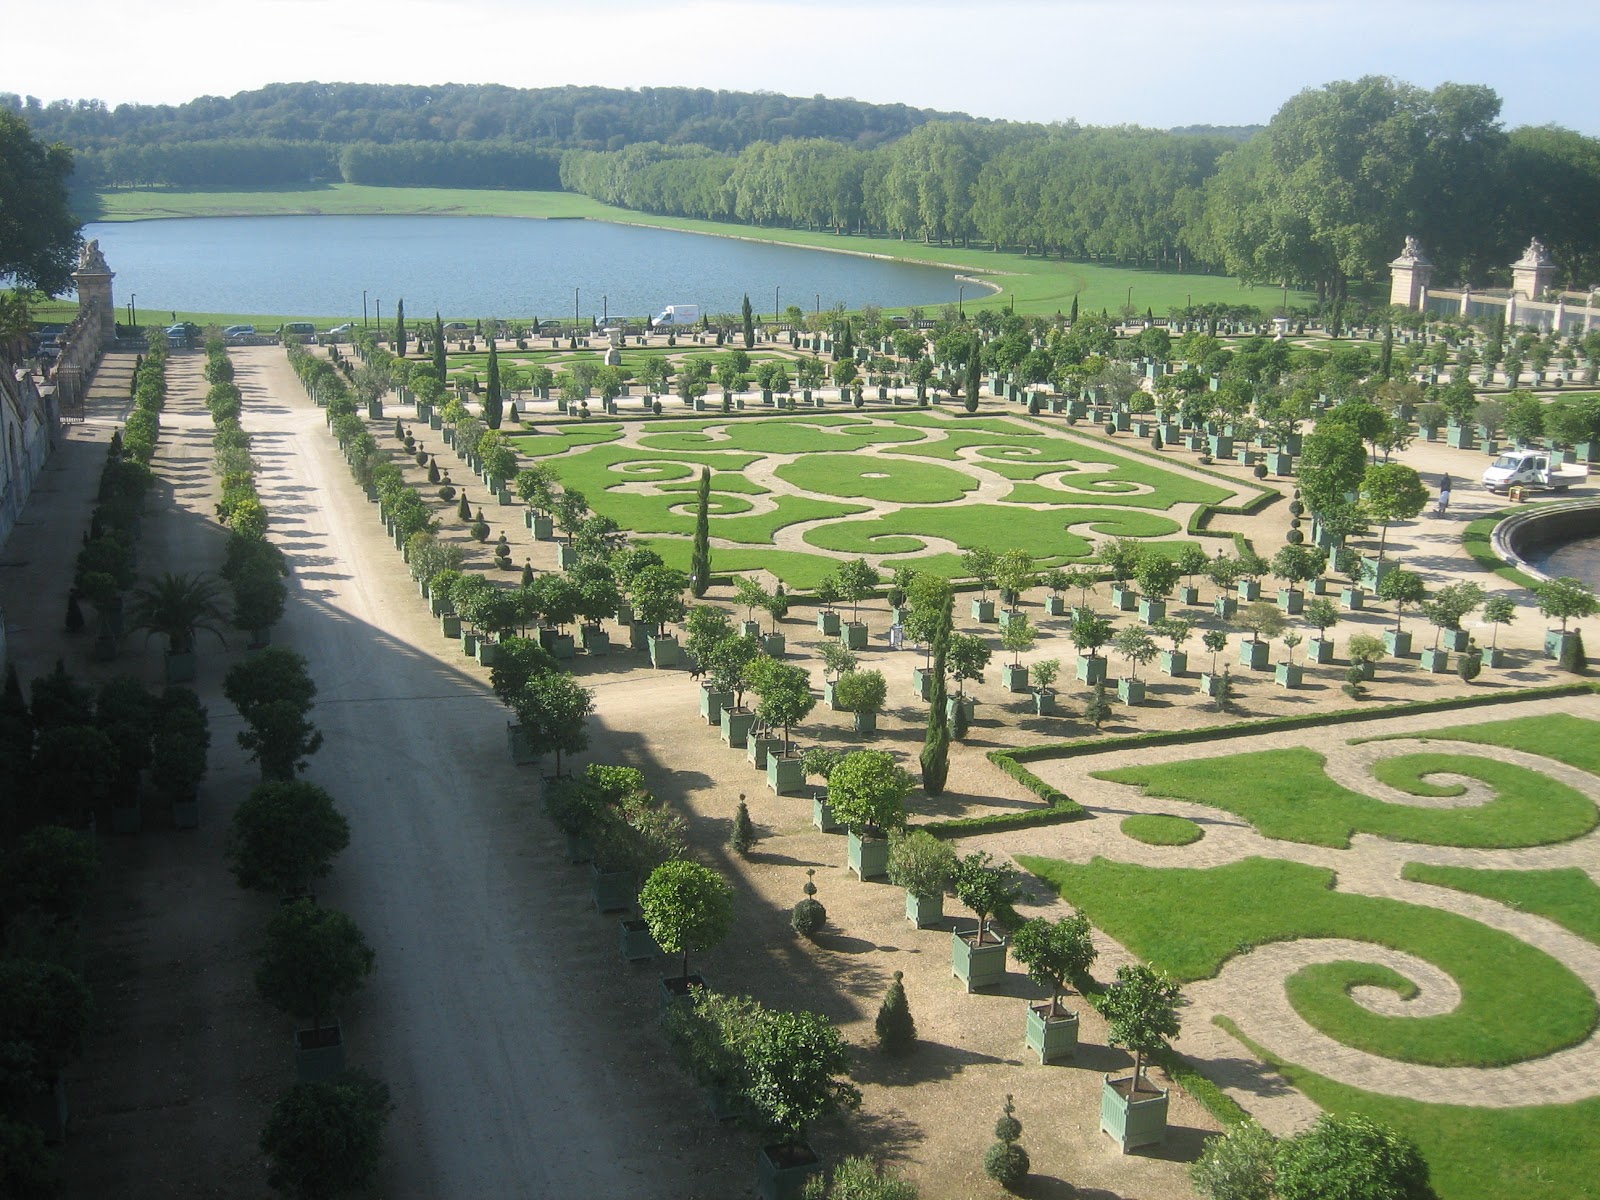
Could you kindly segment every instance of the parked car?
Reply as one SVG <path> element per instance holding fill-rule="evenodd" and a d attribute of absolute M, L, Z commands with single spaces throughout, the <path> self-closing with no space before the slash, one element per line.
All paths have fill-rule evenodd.
<path fill-rule="evenodd" d="M 250 336 L 256 333 L 255 327 L 251 324 L 236 324 L 224 328 L 223 333 L 225 337 Z"/>
<path fill-rule="evenodd" d="M 331 328 L 327 331 L 327 335 L 338 336 L 349 336 L 358 328 L 357 324 L 352 322 L 347 322 Z"/>
<path fill-rule="evenodd" d="M 446 334 L 456 334 L 470 332 L 474 327 L 468 323 L 460 321 L 444 322 L 443 329 Z"/>

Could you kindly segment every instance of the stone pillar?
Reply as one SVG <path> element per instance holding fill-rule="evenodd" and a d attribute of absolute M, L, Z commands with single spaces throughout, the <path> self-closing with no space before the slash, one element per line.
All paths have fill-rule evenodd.
<path fill-rule="evenodd" d="M 1391 291 L 1390 304 L 1413 309 L 1421 309 L 1430 282 L 1433 265 L 1424 255 L 1416 238 L 1408 236 L 1401 254 L 1389 264 L 1391 268 Z"/>
<path fill-rule="evenodd" d="M 1533 300 L 1539 299 L 1550 286 L 1554 276 L 1555 264 L 1547 250 L 1538 239 L 1534 237 L 1522 257 L 1512 264 L 1512 294 Z"/>
<path fill-rule="evenodd" d="M 1470 286 L 1464 286 L 1461 293 L 1459 308 L 1459 316 L 1463 319 L 1470 317 L 1470 307 L 1472 300 L 1472 292 Z"/>
<path fill-rule="evenodd" d="M 116 314 L 112 289 L 113 272 L 109 268 L 95 238 L 83 246 L 78 269 L 73 274 L 79 298 L 80 315 L 84 322 L 84 336 L 91 345 L 101 349 L 108 348 L 115 339 Z"/>

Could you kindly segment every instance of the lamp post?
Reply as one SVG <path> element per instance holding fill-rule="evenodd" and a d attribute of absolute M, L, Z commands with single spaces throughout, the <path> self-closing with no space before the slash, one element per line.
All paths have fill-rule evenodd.
<path fill-rule="evenodd" d="M 136 293 L 130 293 L 129 304 L 129 322 L 130 326 L 135 333 L 137 332 L 136 309 Z"/>
<path fill-rule="evenodd" d="M 776 325 L 780 320 L 780 312 L 779 299 L 781 286 L 775 286 L 774 293 L 774 320 Z"/>
<path fill-rule="evenodd" d="M 964 317 L 964 283 L 958 286 L 958 312 Z"/>
<path fill-rule="evenodd" d="M 368 293 L 366 289 L 363 289 L 363 327 L 365 330 L 368 326 Z"/>
<path fill-rule="evenodd" d="M 375 314 L 374 321 L 377 328 L 377 339 L 381 344 L 382 340 L 381 299 L 374 298 L 374 308 Z"/>
<path fill-rule="evenodd" d="M 815 306 L 816 306 L 815 311 L 820 317 L 820 293 L 816 293 Z"/>
<path fill-rule="evenodd" d="M 1133 289 L 1133 285 L 1129 285 L 1127 291 L 1127 297 L 1126 306 L 1130 308 L 1132 307 L 1131 297 Z"/>
<path fill-rule="evenodd" d="M 603 304 L 602 326 L 604 326 L 608 320 L 608 295 L 604 293 L 602 298 Z"/>
<path fill-rule="evenodd" d="M 578 332 L 579 310 L 579 302 L 580 288 L 575 287 L 574 292 L 574 316 L 573 337 L 575 341 Z"/>

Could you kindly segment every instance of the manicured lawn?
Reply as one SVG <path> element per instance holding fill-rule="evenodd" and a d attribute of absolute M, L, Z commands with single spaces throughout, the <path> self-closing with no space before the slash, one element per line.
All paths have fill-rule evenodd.
<path fill-rule="evenodd" d="M 1597 1200 L 1600 1196 L 1600 1140 L 1594 1133 L 1600 1126 L 1600 1097 L 1572 1104 L 1514 1108 L 1463 1107 L 1427 1103 L 1425 1098 L 1405 1099 L 1376 1094 L 1325 1078 L 1278 1056 L 1244 1037 L 1233 1023 L 1221 1017 L 1218 1022 L 1262 1060 L 1275 1066 L 1287 1080 L 1323 1109 L 1340 1115 L 1361 1114 L 1397 1129 L 1420 1146 L 1430 1168 L 1432 1184 L 1442 1200 Z"/>
<path fill-rule="evenodd" d="M 864 499 L 911 504 L 946 504 L 958 501 L 979 486 L 977 479 L 961 471 L 927 463 L 887 461 L 877 456 L 842 454 L 812 454 L 777 467 L 775 472 L 779 478 L 802 490 L 848 499 Z"/>
<path fill-rule="evenodd" d="M 1144 786 L 1150 794 L 1210 805 L 1242 816 L 1266 837 L 1340 848 L 1348 847 L 1352 833 L 1363 832 L 1398 841 L 1478 848 L 1505 848 L 1548 844 L 1578 837 L 1595 827 L 1597 810 L 1592 799 L 1542 774 L 1491 759 L 1466 756 L 1406 756 L 1390 771 L 1414 777 L 1428 770 L 1446 769 L 1481 780 L 1496 791 L 1496 798 L 1480 806 L 1453 809 L 1412 807 L 1385 803 L 1340 787 L 1324 773 L 1323 756 L 1307 748 L 1289 748 L 1152 766 L 1123 768 L 1094 773 L 1096 778 Z"/>
<path fill-rule="evenodd" d="M 918 432 L 847 417 L 829 418 L 806 416 L 780 419 L 745 419 L 722 423 L 722 428 L 707 433 L 707 424 L 676 423 L 653 427 L 639 439 L 642 445 L 653 449 L 695 451 L 703 449 L 747 451 L 756 454 L 850 454 L 867 444 L 911 441 L 926 436 Z"/>
<path fill-rule="evenodd" d="M 1041 567 L 1054 565 L 1092 555 L 1095 544 L 1079 530 L 1086 529 L 1101 538 L 1123 537 L 1152 538 L 1181 533 L 1181 526 L 1167 517 L 1136 510 L 1115 511 L 1088 507 L 1047 511 L 993 505 L 973 504 L 928 510 L 904 509 L 865 520 L 820 527 L 806 531 L 805 541 L 820 548 L 851 554 L 911 554 L 925 549 L 929 537 L 946 538 L 964 550 L 981 546 L 1018 547 L 1033 555 Z"/>
<path fill-rule="evenodd" d="M 550 434 L 512 435 L 514 448 L 522 455 L 535 458 L 563 454 L 576 448 L 620 440 L 623 435 L 622 426 L 615 424 L 586 422 L 580 425 L 566 425 L 558 432 Z"/>
<path fill-rule="evenodd" d="M 1094 858 L 1088 865 L 1023 855 L 1017 861 L 1083 910 L 1094 924 L 1153 965 L 1182 981 L 1212 977 L 1231 956 L 1262 944 L 1306 938 L 1344 938 L 1373 943 L 1415 955 L 1449 974 L 1461 989 L 1462 1001 L 1452 1012 L 1430 1017 L 1386 1017 L 1365 1009 L 1348 996 L 1348 986 L 1375 978 L 1366 964 L 1322 964 L 1285 982 L 1287 994 L 1300 1016 L 1341 1043 L 1391 1059 L 1440 1066 L 1493 1066 L 1539 1057 L 1584 1040 L 1596 1024 L 1595 998 L 1574 974 L 1555 959 L 1513 937 L 1452 913 L 1382 898 L 1333 891 L 1334 872 L 1293 862 L 1255 858 L 1211 869 L 1158 869 Z"/>
<path fill-rule="evenodd" d="M 1587 873 L 1578 868 L 1539 870 L 1499 870 L 1407 863 L 1402 872 L 1404 879 L 1445 887 L 1498 901 L 1516 910 L 1546 917 L 1581 937 L 1600 945 L 1600 888 Z"/>
<path fill-rule="evenodd" d="M 1458 741 L 1505 747 L 1543 756 L 1579 769 L 1600 774 L 1600 723 L 1563 714 L 1550 714 L 1432 730 L 1421 733 L 1397 734 L 1362 740 L 1394 740 L 1402 738 L 1426 741 Z"/>
<path fill-rule="evenodd" d="M 1167 814 L 1136 814 L 1124 818 L 1119 827 L 1126 836 L 1143 843 L 1158 846 L 1184 846 L 1199 841 L 1204 835 L 1204 830 L 1199 824 L 1189 819 Z"/>

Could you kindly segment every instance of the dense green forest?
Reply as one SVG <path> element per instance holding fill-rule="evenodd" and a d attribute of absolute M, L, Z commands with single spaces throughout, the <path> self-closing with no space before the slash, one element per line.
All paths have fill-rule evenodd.
<path fill-rule="evenodd" d="M 0 111 L 15 110 L 43 141 L 65 143 L 77 156 L 76 186 L 239 187 L 326 180 L 378 185 L 567 189 L 618 206 L 665 215 L 874 235 L 1172 269 L 1223 271 L 1253 284 L 1308 286 L 1336 305 L 1356 283 L 1380 282 L 1407 234 L 1419 237 L 1438 267 L 1437 279 L 1483 286 L 1506 282 L 1509 264 L 1535 235 L 1551 249 L 1568 287 L 1600 282 L 1600 141 L 1555 127 L 1504 128 L 1497 94 L 1487 87 L 1449 83 L 1429 91 L 1387 78 L 1367 77 L 1306 90 L 1288 100 L 1265 128 L 1190 126 L 1177 130 L 990 121 L 893 105 L 704 90 L 287 84 L 176 106 L 106 105 L 0 95 Z"/>

